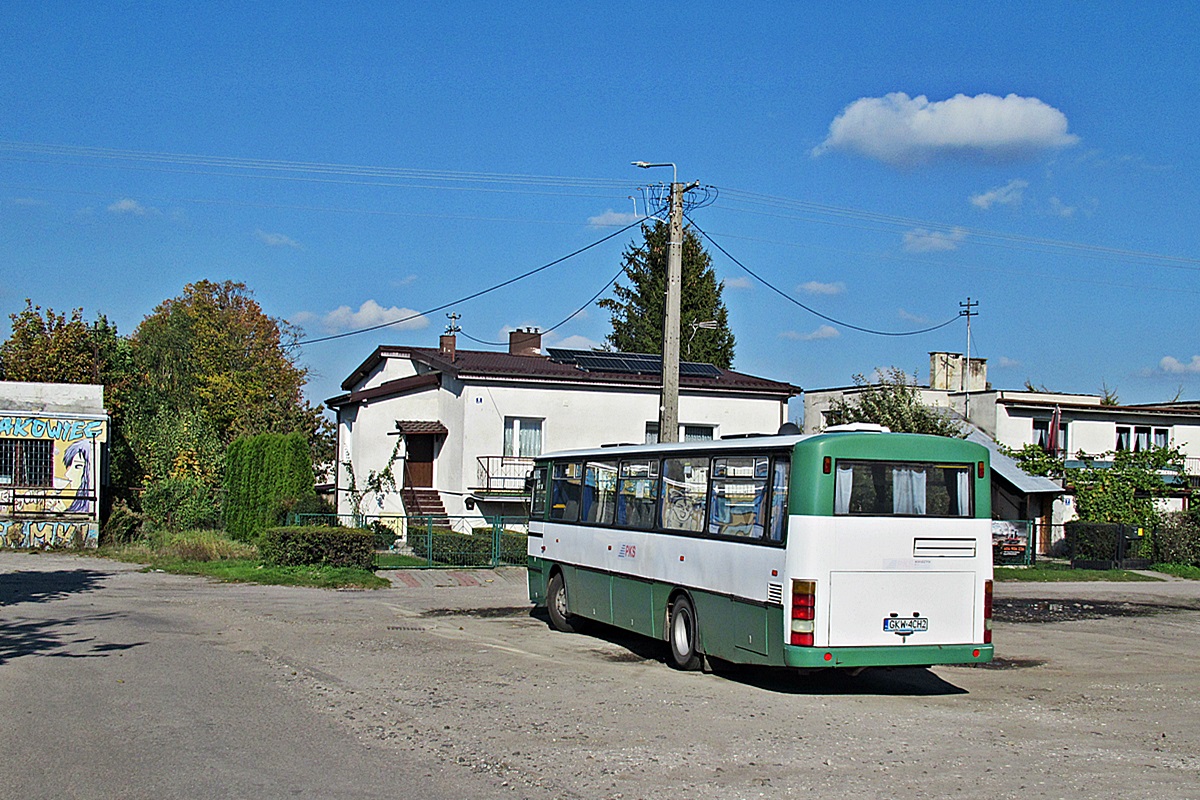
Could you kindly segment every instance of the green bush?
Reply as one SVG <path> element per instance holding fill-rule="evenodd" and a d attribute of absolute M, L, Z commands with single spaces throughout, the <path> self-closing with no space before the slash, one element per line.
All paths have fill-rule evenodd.
<path fill-rule="evenodd" d="M 1065 536 L 1072 561 L 1110 561 L 1118 558 L 1119 541 L 1123 533 L 1123 526 L 1115 523 L 1105 523 L 1087 522 L 1076 520 L 1065 524 Z"/>
<path fill-rule="evenodd" d="M 224 521 L 226 530 L 235 538 L 249 540 L 268 527 L 283 523 L 287 510 L 299 502 L 315 501 L 314 476 L 308 444 L 303 434 L 264 433 L 235 440 L 226 451 Z"/>
<path fill-rule="evenodd" d="M 1154 559 L 1161 563 L 1200 566 L 1200 518 L 1190 513 L 1175 512 L 1162 515 L 1164 519 L 1154 533 Z"/>
<path fill-rule="evenodd" d="M 303 527 L 280 527 L 266 529 L 259 540 L 259 551 L 265 565 L 273 566 L 325 565 L 339 567 L 349 567 L 371 570 L 374 566 L 373 533 L 363 529 L 334 528 L 323 526 L 307 526 Z"/>
<path fill-rule="evenodd" d="M 126 502 L 118 501 L 113 504 L 108 517 L 103 523 L 100 533 L 100 538 L 103 544 L 126 544 L 132 542 L 140 536 L 143 523 L 142 515 L 130 508 Z"/>
<path fill-rule="evenodd" d="M 432 545 L 432 562 L 458 566 L 490 566 L 493 562 L 493 537 L 491 528 L 478 528 L 474 534 L 457 533 L 446 529 L 434 528 L 431 537 L 428 530 L 415 526 L 409 526 L 408 544 L 415 556 L 424 559 L 430 559 L 430 545 Z M 524 533 L 505 530 L 501 532 L 499 561 L 503 564 L 524 564 L 526 558 L 527 538 Z"/>
<path fill-rule="evenodd" d="M 221 515 L 219 499 L 212 487 L 199 478 L 194 477 L 165 478 L 147 486 L 142 495 L 142 506 L 146 522 L 154 529 L 174 532 L 196 529 L 208 529 L 218 527 Z"/>

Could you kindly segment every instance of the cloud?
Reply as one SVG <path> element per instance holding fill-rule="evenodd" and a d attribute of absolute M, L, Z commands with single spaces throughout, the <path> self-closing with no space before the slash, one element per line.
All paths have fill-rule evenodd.
<path fill-rule="evenodd" d="M 37 207 L 49 205 L 46 201 L 35 198 L 22 197 L 18 198 L 12 198 L 9 203 L 14 206 L 31 207 Z"/>
<path fill-rule="evenodd" d="M 401 288 L 412 284 L 418 280 L 418 276 L 415 274 L 409 274 L 402 278 L 391 281 L 391 286 L 397 288 Z"/>
<path fill-rule="evenodd" d="M 557 348 L 583 350 L 598 350 L 603 348 L 603 344 L 580 335 L 574 335 L 555 341 L 550 345 L 543 339 L 543 347 L 552 346 Z"/>
<path fill-rule="evenodd" d="M 809 294 L 822 295 L 835 295 L 843 293 L 847 286 L 842 282 L 837 282 L 825 283 L 814 281 L 810 281 L 798 286 L 798 290 Z"/>
<path fill-rule="evenodd" d="M 738 290 L 751 288 L 754 284 L 750 278 L 743 276 L 736 276 L 734 277 L 724 279 L 724 287 L 726 288 Z"/>
<path fill-rule="evenodd" d="M 1004 356 L 1000 356 L 995 365 L 1000 368 L 1015 368 L 1021 366 L 1021 362 Z"/>
<path fill-rule="evenodd" d="M 296 249 L 302 249 L 302 245 L 298 242 L 283 234 L 279 233 L 270 233 L 260 230 L 255 230 L 255 236 L 263 243 L 272 247 L 288 247 Z"/>
<path fill-rule="evenodd" d="M 411 309 L 399 307 L 384 308 L 371 299 L 366 301 L 355 311 L 348 306 L 343 305 L 322 316 L 309 312 L 301 312 L 293 316 L 292 321 L 302 325 L 318 321 L 324 331 L 330 334 L 380 325 L 396 320 L 405 319 L 406 321 L 390 326 L 393 330 L 417 330 L 427 328 L 430 323 L 428 318 Z"/>
<path fill-rule="evenodd" d="M 158 214 L 157 209 L 144 206 L 135 200 L 129 198 L 125 198 L 108 205 L 107 210 L 113 213 L 120 214 L 129 214 L 137 216 L 144 216 L 148 214 Z"/>
<path fill-rule="evenodd" d="M 1194 355 L 1189 362 L 1181 362 L 1177 359 L 1171 356 L 1167 356 L 1161 359 L 1159 365 L 1163 372 L 1175 374 L 1190 373 L 1200 373 L 1200 355 Z"/>
<path fill-rule="evenodd" d="M 919 324 L 924 324 L 929 322 L 928 318 L 909 312 L 905 309 L 901 308 L 897 312 L 898 317 L 903 320 Z"/>
<path fill-rule="evenodd" d="M 1017 205 L 1021 203 L 1023 190 L 1029 186 L 1028 181 L 1013 179 L 1003 186 L 973 195 L 969 199 L 971 203 L 977 207 L 985 210 L 989 209 L 994 205 Z"/>
<path fill-rule="evenodd" d="M 629 225 L 643 218 L 642 216 L 627 212 L 623 213 L 608 209 L 604 213 L 597 216 L 589 217 L 588 224 L 594 227 L 617 226 Z"/>
<path fill-rule="evenodd" d="M 968 156 L 993 160 L 1013 160 L 1028 157 L 1039 151 L 1074 145 L 1080 138 L 1067 132 L 1068 122 L 1064 113 L 1038 99 L 1010 94 L 1004 97 L 984 93 L 973 97 L 960 94 L 943 101 L 930 102 L 924 95 L 913 97 L 899 91 L 877 98 L 860 98 L 846 107 L 831 123 L 827 137 L 811 154 L 815 157 L 832 150 L 850 151 L 895 166 L 907 167 L 927 163 L 945 156 Z"/>
<path fill-rule="evenodd" d="M 1051 197 L 1049 200 L 1050 211 L 1052 215 L 1064 218 L 1069 218 L 1073 216 L 1077 210 L 1077 207 L 1064 204 L 1058 197 Z"/>
<path fill-rule="evenodd" d="M 813 331 L 806 334 L 795 331 L 784 331 L 779 334 L 780 338 L 796 341 L 812 341 L 836 338 L 840 337 L 840 332 L 831 326 L 823 324 Z"/>
<path fill-rule="evenodd" d="M 919 228 L 905 233 L 903 237 L 903 247 L 906 251 L 918 253 L 948 251 L 957 249 L 959 244 L 966 238 L 966 231 L 957 227 L 949 231 L 932 231 Z"/>

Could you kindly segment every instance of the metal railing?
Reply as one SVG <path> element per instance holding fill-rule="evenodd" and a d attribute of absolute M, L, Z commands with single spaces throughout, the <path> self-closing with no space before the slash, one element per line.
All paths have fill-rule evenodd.
<path fill-rule="evenodd" d="M 525 566 L 527 562 L 527 517 L 493 517 L 377 515 L 291 514 L 289 525 L 327 525 L 360 528 L 373 532 L 375 539 L 375 569 L 492 568 L 503 566 Z"/>
<path fill-rule="evenodd" d="M 526 479 L 534 465 L 534 460 L 527 457 L 487 455 L 477 457 L 477 486 L 473 488 L 479 491 L 514 494 L 524 493 Z"/>

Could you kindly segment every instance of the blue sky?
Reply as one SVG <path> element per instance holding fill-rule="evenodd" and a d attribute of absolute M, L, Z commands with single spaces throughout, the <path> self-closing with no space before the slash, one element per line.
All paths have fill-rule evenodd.
<path fill-rule="evenodd" d="M 965 347 L 963 319 L 932 333 L 904 338 L 865 334 L 840 323 L 900 333 L 950 320 L 968 296 L 980 303 L 972 325 L 972 355 L 987 358 L 994 386 L 1098 393 L 1106 385 L 1126 403 L 1200 397 L 1200 236 L 1196 208 L 1200 12 L 1190 4 L 831 4 L 601 4 L 585 9 L 565 4 L 160 4 L 12 3 L 0 23 L 0 312 L 18 311 L 28 296 L 42 306 L 106 313 L 127 334 L 160 302 L 202 278 L 245 281 L 266 310 L 320 337 L 434 308 L 565 255 L 605 236 L 645 209 L 637 187 L 671 178 L 670 170 L 637 170 L 633 160 L 675 162 L 680 179 L 716 187 L 716 201 L 691 213 L 697 224 L 747 267 L 833 323 L 787 302 L 711 248 L 738 344 L 735 368 L 813 388 L 848 384 L 853 374 L 893 365 L 927 378 L 928 352 Z M 466 335 L 498 343 L 513 326 L 551 327 L 579 307 L 615 274 L 632 231 L 520 283 L 453 308 Z M 304 347 L 312 400 L 322 401 L 377 344 L 435 345 L 447 321 L 440 311 L 397 327 Z M 546 337 L 548 345 L 598 346 L 609 331 L 607 314 L 594 306 Z"/>

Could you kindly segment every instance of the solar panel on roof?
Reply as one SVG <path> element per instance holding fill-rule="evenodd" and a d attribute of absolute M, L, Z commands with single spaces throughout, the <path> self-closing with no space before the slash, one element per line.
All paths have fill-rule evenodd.
<path fill-rule="evenodd" d="M 548 348 L 547 352 L 553 361 L 564 364 L 574 364 L 584 371 L 638 374 L 662 374 L 662 361 L 661 356 L 651 354 L 577 350 L 562 348 Z M 692 362 L 680 362 L 680 376 L 711 378 L 719 378 L 723 372 L 712 364 Z"/>

